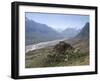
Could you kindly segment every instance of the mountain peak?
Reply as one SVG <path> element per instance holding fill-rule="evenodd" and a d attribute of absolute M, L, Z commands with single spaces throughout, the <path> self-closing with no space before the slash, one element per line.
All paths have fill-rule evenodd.
<path fill-rule="evenodd" d="M 78 38 L 85 39 L 89 39 L 89 22 L 87 22 L 84 26 L 80 32 L 76 37 Z"/>

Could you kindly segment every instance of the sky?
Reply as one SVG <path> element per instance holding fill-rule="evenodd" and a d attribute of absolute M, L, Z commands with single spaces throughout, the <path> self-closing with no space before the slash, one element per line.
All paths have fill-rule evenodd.
<path fill-rule="evenodd" d="M 26 12 L 25 14 L 25 18 L 26 17 L 31 20 L 33 20 L 40 23 L 45 24 L 54 29 L 57 31 L 61 32 L 62 31 L 68 28 L 73 28 L 80 29 L 84 27 L 85 23 L 89 22 L 89 16 L 87 15 L 82 15 L 68 14 L 58 14 L 44 13 L 38 13 L 30 12 Z"/>

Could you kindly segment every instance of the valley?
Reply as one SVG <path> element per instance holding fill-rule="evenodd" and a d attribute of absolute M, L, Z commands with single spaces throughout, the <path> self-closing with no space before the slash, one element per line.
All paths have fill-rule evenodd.
<path fill-rule="evenodd" d="M 26 19 L 26 25 L 25 46 L 25 67 L 27 68 L 31 68 L 48 67 L 55 67 L 60 66 L 58 67 L 65 66 L 76 66 L 89 65 L 89 23 L 87 22 L 82 29 L 78 30 L 70 29 L 65 29 L 67 30 L 62 32 L 64 33 L 59 33 L 53 29 L 48 26 L 44 24 L 38 23 L 37 22 Z"/>

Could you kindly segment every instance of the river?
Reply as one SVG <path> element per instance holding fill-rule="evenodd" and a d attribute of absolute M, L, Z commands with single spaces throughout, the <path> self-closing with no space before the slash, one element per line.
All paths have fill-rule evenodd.
<path fill-rule="evenodd" d="M 61 41 L 67 40 L 65 39 L 60 39 L 58 40 L 49 41 L 45 42 L 41 42 L 37 44 L 34 44 L 25 46 L 25 53 L 26 53 L 33 50 L 44 48 L 51 46 L 53 46 L 60 42 Z"/>

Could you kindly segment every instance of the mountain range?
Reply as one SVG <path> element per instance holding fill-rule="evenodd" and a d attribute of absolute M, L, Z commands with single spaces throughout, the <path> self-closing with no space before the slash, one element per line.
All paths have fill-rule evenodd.
<path fill-rule="evenodd" d="M 89 53 L 89 23 L 86 23 L 79 33 L 74 37 L 70 39 L 69 39 L 65 41 L 69 43 L 73 46 L 75 47 L 73 48 L 77 48 L 81 50 L 81 52 L 85 52 Z"/>
<path fill-rule="evenodd" d="M 26 41 L 26 45 L 38 43 L 40 42 L 51 41 L 53 40 L 62 38 L 62 35 L 60 34 L 56 31 L 50 27 L 45 24 L 38 23 L 32 20 L 29 20 L 27 17 L 25 20 L 25 33 L 26 31 L 25 37 Z"/>
<path fill-rule="evenodd" d="M 75 37 L 83 40 L 84 38 L 84 40 L 88 40 L 89 38 L 89 23 L 87 22 L 79 33 L 80 34 L 76 35 L 77 36 Z"/>
<path fill-rule="evenodd" d="M 25 21 L 25 45 L 37 44 L 37 43 L 49 41 L 62 39 L 66 38 L 67 39 L 73 38 L 73 41 L 86 39 L 89 38 L 89 23 L 86 23 L 83 28 L 78 30 L 79 29 L 72 28 L 68 28 L 63 31 L 60 33 L 56 31 L 52 28 L 49 26 L 48 25 L 39 23 L 33 20 L 29 20 L 26 16 Z"/>
<path fill-rule="evenodd" d="M 69 28 L 65 29 L 63 32 L 62 30 L 62 34 L 64 37 L 71 38 L 77 35 L 80 31 L 79 29 L 72 28 Z"/>

